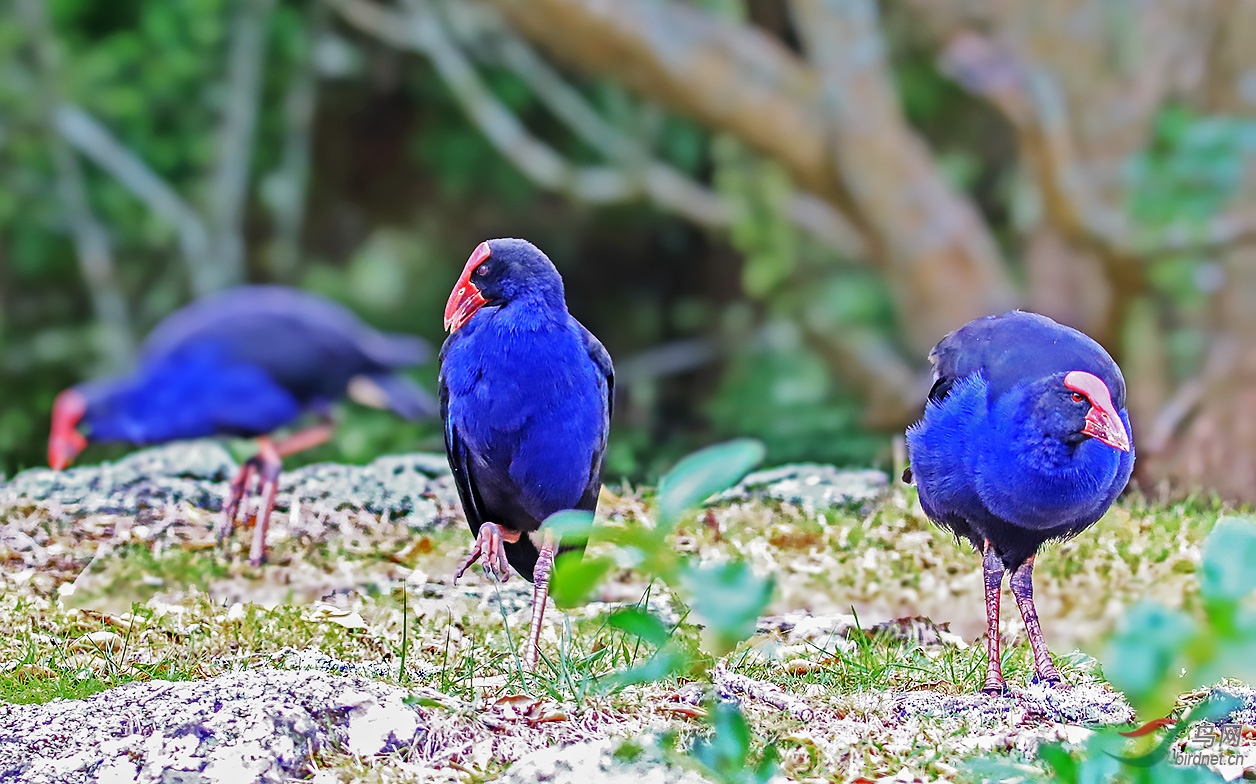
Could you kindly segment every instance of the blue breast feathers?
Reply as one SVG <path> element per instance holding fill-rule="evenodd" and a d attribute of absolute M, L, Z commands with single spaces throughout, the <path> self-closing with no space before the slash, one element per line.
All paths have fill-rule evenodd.
<path fill-rule="evenodd" d="M 253 436 L 268 433 L 294 420 L 303 412 L 299 403 L 264 371 L 252 365 L 225 361 L 222 352 L 207 344 L 196 344 L 143 366 L 133 375 L 114 383 L 92 406 L 88 423 L 91 439 L 102 441 L 123 441 L 140 444 L 217 435 Z"/>
<path fill-rule="evenodd" d="M 991 400 L 989 387 L 980 372 L 958 380 L 944 399 L 930 402 L 921 421 L 909 429 L 907 436 L 922 507 L 937 520 L 960 519 L 976 523 L 992 517 L 1021 528 L 1043 530 L 1089 525 L 1100 517 L 1127 483 L 1133 467 L 1134 452 L 1122 452 L 1089 437 L 1071 445 L 1042 433 L 1029 410 L 1024 383 Z M 1130 425 L 1125 410 L 1119 412 L 1128 434 Z"/>
<path fill-rule="evenodd" d="M 514 495 L 525 510 L 539 522 L 558 510 L 573 508 L 589 488 L 596 455 L 605 441 L 607 381 L 590 358 L 580 328 L 566 312 L 549 317 L 507 319 L 485 308 L 458 331 L 456 348 L 450 351 L 442 368 L 449 395 L 448 426 L 456 428 L 474 463 L 482 467 L 476 473 L 487 486 L 481 491 Z"/>

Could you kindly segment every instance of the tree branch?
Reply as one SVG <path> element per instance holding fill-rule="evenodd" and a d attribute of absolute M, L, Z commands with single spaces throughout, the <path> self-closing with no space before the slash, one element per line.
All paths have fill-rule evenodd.
<path fill-rule="evenodd" d="M 823 81 L 815 104 L 829 124 L 830 169 L 850 199 L 853 209 L 881 245 L 889 285 L 908 329 L 909 344 L 922 354 L 943 334 L 976 316 L 1009 309 L 1017 299 L 994 241 L 974 205 L 946 181 L 925 145 L 905 121 L 890 74 L 875 0 L 792 0 L 791 7 L 807 56 Z M 981 287 L 975 298 L 973 287 Z"/>
<path fill-rule="evenodd" d="M 101 328 L 100 349 L 109 368 L 116 371 L 129 363 L 134 350 L 134 341 L 127 305 L 118 284 L 107 234 L 91 210 L 85 181 L 74 152 L 56 132 L 58 106 L 61 94 L 60 72 L 56 42 L 42 0 L 22 0 L 21 9 L 27 29 L 30 33 L 41 88 L 39 99 L 48 130 L 57 188 L 73 238 L 81 272 Z"/>
<path fill-rule="evenodd" d="M 896 104 L 883 59 L 875 54 L 880 42 L 874 13 L 866 23 L 833 30 L 828 23 L 855 13 L 840 2 L 808 6 L 826 28 L 809 37 L 826 43 L 810 49 L 836 52 L 832 58 L 849 58 L 850 67 L 829 68 L 805 63 L 779 42 L 750 25 L 721 20 L 689 3 L 637 0 L 488 0 L 524 37 L 582 70 L 611 77 L 648 99 L 730 135 L 782 165 L 799 185 L 848 217 L 863 236 L 872 258 L 887 270 L 908 343 L 922 355 L 941 335 L 974 317 L 1011 306 L 1016 298 L 1007 270 L 973 205 L 947 185 L 924 144 L 906 125 Z M 811 20 L 800 16 L 796 28 L 813 28 Z M 852 185 L 861 188 L 860 199 L 853 198 Z M 852 79 L 852 84 L 835 84 L 833 79 Z"/>
<path fill-rule="evenodd" d="M 211 290 L 239 283 L 244 278 L 244 249 L 241 226 L 248 195 L 249 179 L 269 20 L 276 0 L 245 0 L 237 14 L 231 33 L 226 82 L 226 103 L 219 132 L 217 164 L 210 177 L 208 209 L 215 263 L 200 282 Z M 197 296 L 209 292 L 198 288 Z"/>
<path fill-rule="evenodd" d="M 719 194 L 686 176 L 683 172 L 653 157 L 643 145 L 608 121 L 571 85 L 531 47 L 513 33 L 491 9 L 477 3 L 459 2 L 446 5 L 451 20 L 450 28 L 465 48 L 488 40 L 487 50 L 526 83 L 541 102 L 583 142 L 621 166 L 629 176 L 639 179 L 645 196 L 662 209 L 677 214 L 698 225 L 727 229 L 735 220 L 735 206 Z M 785 204 L 786 215 L 794 226 L 845 258 L 858 259 L 866 255 L 867 250 L 860 235 L 831 206 L 809 195 L 794 192 Z M 486 16 L 494 22 L 488 30 L 484 22 Z"/>
<path fill-rule="evenodd" d="M 318 76 L 314 50 L 328 26 L 328 9 L 324 2 L 312 2 L 308 8 L 305 29 L 305 47 L 285 100 L 285 128 L 283 154 L 276 180 L 277 191 L 274 195 L 275 234 L 271 262 L 276 277 L 282 280 L 289 279 L 295 274 L 299 261 L 301 237 L 305 213 L 310 164 L 312 129 L 318 94 Z"/>
<path fill-rule="evenodd" d="M 1033 69 L 1008 49 L 977 33 L 963 30 L 950 40 L 940 58 L 941 70 L 968 91 L 988 101 L 1004 115 L 1018 131 L 1023 154 L 1035 176 L 1048 220 L 1066 235 L 1098 252 L 1108 264 L 1129 267 L 1139 260 L 1188 252 L 1210 252 L 1256 240 L 1256 209 L 1248 209 L 1218 216 L 1205 223 L 1181 221 L 1153 231 L 1134 224 L 1123 212 L 1104 203 L 1089 186 L 1084 166 L 1073 145 L 1065 103 L 1049 74 Z M 1131 277 L 1141 278 L 1141 271 L 1126 270 Z"/>
<path fill-rule="evenodd" d="M 428 56 L 450 86 L 451 91 L 491 143 L 526 174 L 543 186 L 572 193 L 585 202 L 601 203 L 637 196 L 637 182 L 605 168 L 597 170 L 613 173 L 621 185 L 616 191 L 604 190 L 599 193 L 579 192 L 576 170 L 551 149 L 530 137 L 513 115 L 487 90 L 461 52 L 451 45 L 433 19 L 433 15 L 416 2 L 412 3 L 413 13 L 403 18 L 368 0 L 329 0 L 347 21 L 367 33 L 398 46 L 407 46 Z M 843 331 L 821 340 L 823 356 L 839 361 L 835 366 L 849 368 L 858 385 L 877 403 L 873 424 L 897 426 L 910 419 L 924 393 L 917 394 L 920 381 L 888 342 L 856 331 Z M 823 224 L 823 214 L 834 207 L 811 196 L 795 201 L 795 214 L 811 219 Z"/>
<path fill-rule="evenodd" d="M 65 103 L 56 110 L 55 120 L 57 133 L 109 174 L 150 210 L 174 227 L 193 291 L 209 291 L 210 281 L 203 278 L 211 265 L 208 236 L 200 216 L 163 180 L 109 133 L 95 118 L 79 107 Z"/>

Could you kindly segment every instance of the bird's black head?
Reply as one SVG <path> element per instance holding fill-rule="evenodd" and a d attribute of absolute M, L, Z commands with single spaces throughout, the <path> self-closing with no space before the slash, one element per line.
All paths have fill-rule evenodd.
<path fill-rule="evenodd" d="M 456 331 L 482 307 L 504 305 L 514 301 L 527 300 L 546 306 L 565 307 L 562 279 L 554 265 L 543 252 L 526 240 L 504 238 L 484 241 L 473 252 L 448 300 L 444 315 L 445 328 L 451 332 Z"/>
<path fill-rule="evenodd" d="M 1128 452 L 1131 447 L 1129 436 L 1113 402 L 1108 386 L 1095 375 L 1085 371 L 1076 370 L 1049 376 L 1036 382 L 1031 393 L 1032 416 L 1045 435 L 1075 446 L 1088 438 L 1093 438 L 1116 449 Z"/>

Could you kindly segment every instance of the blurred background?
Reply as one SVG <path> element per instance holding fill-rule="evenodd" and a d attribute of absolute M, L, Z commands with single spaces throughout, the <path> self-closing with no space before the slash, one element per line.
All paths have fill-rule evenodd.
<path fill-rule="evenodd" d="M 441 340 L 441 306 L 473 247 L 488 236 L 525 236 L 543 247 L 565 276 L 571 311 L 604 340 L 617 362 L 620 389 L 607 478 L 646 479 L 693 446 L 735 434 L 763 438 L 772 462 L 807 460 L 889 467 L 891 437 L 918 416 L 928 384 L 927 350 L 946 332 L 977 316 L 1025 306 L 1082 329 L 1103 343 L 1125 368 L 1139 452 L 1139 483 L 1151 493 L 1201 490 L 1235 500 L 1256 501 L 1256 72 L 1256 0 L 1149 3 L 1126 0 L 615 0 L 15 0 L 0 11 L 0 473 L 43 464 L 50 406 L 56 391 L 87 377 L 126 368 L 140 339 L 162 316 L 198 296 L 244 281 L 295 284 L 345 303 L 374 325 Z M 385 414 L 347 407 L 336 440 L 306 458 L 364 462 L 384 452 L 442 449 L 438 423 L 404 424 Z M 88 461 L 119 453 L 94 446 Z M 434 365 L 419 376 L 434 390 Z"/>

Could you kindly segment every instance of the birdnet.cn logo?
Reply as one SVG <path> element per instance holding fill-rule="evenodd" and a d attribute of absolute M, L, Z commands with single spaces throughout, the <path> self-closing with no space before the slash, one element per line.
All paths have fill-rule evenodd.
<path fill-rule="evenodd" d="M 1246 757 L 1256 749 L 1242 747 L 1242 725 L 1237 723 L 1214 724 L 1207 721 L 1202 721 L 1193 726 L 1188 745 L 1181 749 L 1173 748 L 1172 755 L 1173 762 L 1178 765 L 1230 765 L 1243 764 Z"/>
<path fill-rule="evenodd" d="M 1192 724 L 1185 743 L 1173 743 L 1182 730 L 1178 729 L 1156 749 L 1150 753 L 1136 757 L 1127 757 L 1109 753 L 1113 757 L 1128 765 L 1136 767 L 1149 767 L 1158 763 L 1167 756 L 1173 764 L 1180 766 L 1247 766 L 1249 762 L 1256 763 L 1256 746 L 1244 744 L 1243 725 L 1239 723 L 1216 723 L 1208 721 L 1199 721 Z M 1119 733 L 1128 737 L 1140 737 L 1162 727 L 1173 727 L 1173 723 L 1162 719 L 1148 723 L 1136 730 Z"/>

